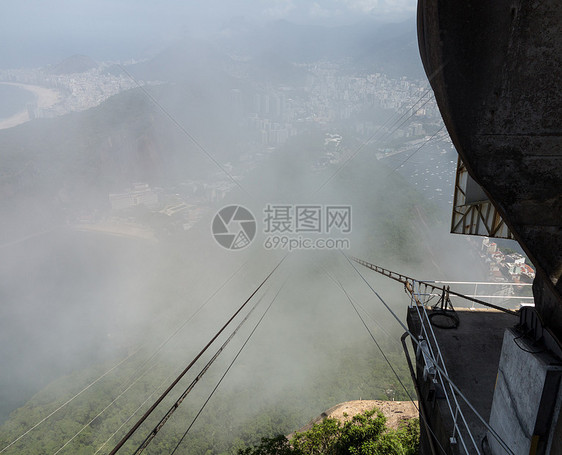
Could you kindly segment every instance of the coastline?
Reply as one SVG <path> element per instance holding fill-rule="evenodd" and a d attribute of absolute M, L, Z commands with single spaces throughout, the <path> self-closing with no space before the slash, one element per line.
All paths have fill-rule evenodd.
<path fill-rule="evenodd" d="M 153 231 L 145 227 L 131 223 L 117 222 L 109 222 L 99 222 L 90 224 L 88 223 L 82 223 L 74 224 L 71 228 L 76 231 L 89 232 L 95 232 L 114 236 L 134 238 L 156 242 L 158 241 Z"/>
<path fill-rule="evenodd" d="M 33 85 L 10 82 L 0 82 L 0 84 L 18 87 L 31 92 L 35 95 L 38 109 L 46 109 L 52 107 L 60 101 L 60 94 L 55 90 Z M 0 120 L 0 130 L 10 128 L 26 122 L 30 120 L 27 108 L 9 117 Z"/>

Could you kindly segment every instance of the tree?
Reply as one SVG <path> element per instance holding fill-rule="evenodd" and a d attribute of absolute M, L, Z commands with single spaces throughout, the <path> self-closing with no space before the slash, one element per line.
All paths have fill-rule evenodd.
<path fill-rule="evenodd" d="M 260 444 L 251 448 L 241 449 L 238 452 L 239 455 L 296 455 L 301 453 L 292 447 L 286 437 L 282 435 L 271 438 L 262 438 Z"/>
<path fill-rule="evenodd" d="M 397 430 L 387 429 L 386 424 L 386 417 L 376 408 L 357 415 L 344 423 L 332 418 L 326 418 L 319 423 L 315 424 L 308 430 L 300 433 L 296 433 L 290 441 L 284 435 L 279 435 L 273 438 L 263 438 L 258 446 L 237 451 L 239 455 L 404 455 L 413 455 L 418 452 L 419 438 L 419 421 L 414 419 L 402 424 Z"/>

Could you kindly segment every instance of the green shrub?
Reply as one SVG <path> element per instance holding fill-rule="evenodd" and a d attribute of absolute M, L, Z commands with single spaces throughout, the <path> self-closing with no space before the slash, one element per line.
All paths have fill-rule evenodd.
<path fill-rule="evenodd" d="M 279 435 L 273 438 L 263 438 L 259 445 L 238 451 L 238 455 L 404 455 L 413 455 L 418 452 L 419 436 L 419 422 L 416 418 L 403 424 L 396 430 L 388 429 L 386 425 L 386 417 L 376 408 L 357 415 L 344 423 L 332 418 L 326 418 L 321 422 L 313 425 L 311 429 L 294 435 L 290 441 L 283 435 Z"/>

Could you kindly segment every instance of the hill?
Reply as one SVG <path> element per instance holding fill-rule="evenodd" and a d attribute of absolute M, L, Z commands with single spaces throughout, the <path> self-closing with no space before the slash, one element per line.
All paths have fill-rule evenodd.
<path fill-rule="evenodd" d="M 394 77 L 408 76 L 418 78 L 424 77 L 417 46 L 417 40 L 413 19 L 404 22 L 393 24 L 383 24 L 370 20 L 348 26 L 329 27 L 325 26 L 306 26 L 292 23 L 285 20 L 276 21 L 263 28 L 244 26 L 234 23 L 224 29 L 221 43 L 229 52 L 248 56 L 253 59 L 273 51 L 278 59 L 299 63 L 309 63 L 319 61 L 347 61 L 349 67 L 369 72 L 382 72 Z"/>
<path fill-rule="evenodd" d="M 64 60 L 53 67 L 51 71 L 54 74 L 58 75 L 78 73 L 82 73 L 98 67 L 98 63 L 89 57 L 84 55 L 74 55 Z"/>
<path fill-rule="evenodd" d="M 301 433 L 310 430 L 314 425 L 319 423 L 326 418 L 333 418 L 343 423 L 349 421 L 355 416 L 369 410 L 376 408 L 380 410 L 387 420 L 387 427 L 394 429 L 398 429 L 403 422 L 413 419 L 418 418 L 419 413 L 417 407 L 417 402 L 407 401 L 392 401 L 370 400 L 355 400 L 341 403 L 330 408 L 314 419 L 307 425 L 299 429 L 296 433 Z M 290 440 L 294 433 L 288 436 Z"/>

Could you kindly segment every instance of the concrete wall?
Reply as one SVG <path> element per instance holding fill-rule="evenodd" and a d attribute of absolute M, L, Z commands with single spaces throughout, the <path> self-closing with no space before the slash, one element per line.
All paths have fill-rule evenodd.
<path fill-rule="evenodd" d="M 562 375 L 562 363 L 538 345 L 534 346 L 512 328 L 505 331 L 490 419 L 490 424 L 515 454 L 546 454 L 551 453 L 553 439 L 562 439 L 558 422 L 560 415 L 560 406 L 562 402 L 562 390 L 560 386 Z M 488 441 L 493 454 L 498 455 L 507 453 L 489 432 Z"/>
<path fill-rule="evenodd" d="M 418 38 L 421 57 L 448 132 L 471 177 L 481 186 L 529 257 L 547 289 L 536 297 L 536 305 L 546 324 L 562 339 L 562 162 L 562 130 L 559 125 L 562 114 L 562 85 L 559 80 L 562 63 L 562 34 L 560 28 L 562 1 L 484 0 L 466 1 L 418 0 Z"/>

